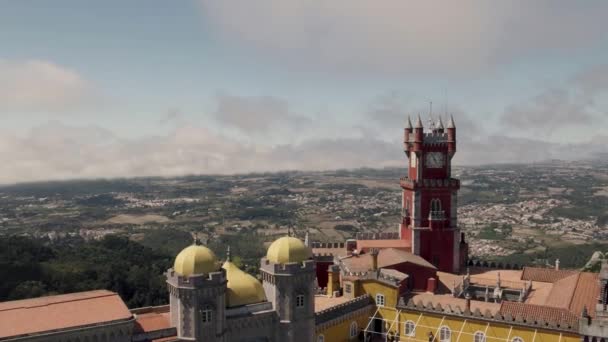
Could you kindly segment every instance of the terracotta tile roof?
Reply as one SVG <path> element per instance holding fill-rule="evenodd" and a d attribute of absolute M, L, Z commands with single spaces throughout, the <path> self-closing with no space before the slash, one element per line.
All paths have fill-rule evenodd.
<path fill-rule="evenodd" d="M 430 302 L 435 306 L 438 304 L 445 308 L 448 304 L 453 310 L 458 306 L 464 312 L 466 305 L 466 299 L 454 297 L 450 294 L 439 294 L 427 293 L 414 293 L 404 299 L 406 303 L 411 299 L 417 304 L 421 301 L 425 306 Z M 497 303 L 471 300 L 471 310 L 474 311 L 478 309 L 484 314 L 488 309 L 493 315 L 499 312 L 501 305 Z"/>
<path fill-rule="evenodd" d="M 578 273 L 578 271 L 570 270 L 556 270 L 552 268 L 526 267 L 525 266 L 522 273 L 521 280 L 530 280 L 534 281 L 543 282 L 553 283 L 559 280 L 570 276 Z"/>
<path fill-rule="evenodd" d="M 411 245 L 410 241 L 398 239 L 391 239 L 387 240 L 357 240 L 357 250 L 362 251 L 367 250 L 371 248 L 395 248 L 407 251 L 411 251 Z"/>
<path fill-rule="evenodd" d="M 316 295 L 314 299 L 314 304 L 315 312 L 319 312 L 338 305 L 341 304 L 345 303 L 352 300 L 348 298 L 343 296 L 339 297 L 329 297 L 321 295 Z"/>
<path fill-rule="evenodd" d="M 515 318 L 520 317 L 525 320 L 533 322 L 538 321 L 551 322 L 555 324 L 558 324 L 563 327 L 568 327 L 566 326 L 575 327 L 578 323 L 578 315 L 573 314 L 567 309 L 550 307 L 546 306 L 504 301 L 500 308 L 500 313 L 504 316 L 508 314 Z"/>
<path fill-rule="evenodd" d="M 0 338 L 29 334 L 33 334 L 82 326 L 93 325 L 109 322 L 132 319 L 132 315 L 123 301 L 116 293 L 105 290 L 98 290 L 84 292 L 6 302 L 0 303 Z"/>
<path fill-rule="evenodd" d="M 575 274 L 559 280 L 554 283 L 549 294 L 545 300 L 544 305 L 548 306 L 568 309 L 571 301 L 575 293 L 579 279 L 580 273 L 575 273 Z"/>
<path fill-rule="evenodd" d="M 169 312 L 148 312 L 150 313 L 138 314 L 136 317 L 134 328 L 134 333 L 141 333 L 167 329 L 171 328 Z"/>
<path fill-rule="evenodd" d="M 595 317 L 595 306 L 600 293 L 600 287 L 597 273 L 581 272 L 574 294 L 570 303 L 569 309 L 573 314 L 580 315 L 584 306 L 586 306 L 589 314 L 593 317 Z"/>
<path fill-rule="evenodd" d="M 393 248 L 379 249 L 378 260 L 378 268 L 385 268 L 404 263 L 410 263 L 429 268 L 435 269 L 437 268 L 421 257 L 413 254 L 409 252 Z M 357 256 L 350 256 L 342 258 L 341 261 L 346 267 L 348 271 L 355 272 L 362 272 L 370 270 L 372 267 L 372 257 L 368 252 Z"/>

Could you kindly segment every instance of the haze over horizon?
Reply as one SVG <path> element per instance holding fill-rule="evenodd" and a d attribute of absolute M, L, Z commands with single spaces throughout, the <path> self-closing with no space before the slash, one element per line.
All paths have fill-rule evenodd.
<path fill-rule="evenodd" d="M 388 0 L 382 4 L 364 0 L 308 1 L 257 0 L 253 1 L 108 1 L 86 4 L 76 0 L 37 1 L 25 0 L 0 4 L 0 129 L 0 150 L 5 162 L 0 171 L 0 183 L 64 179 L 238 173 L 287 170 L 316 170 L 405 165 L 402 143 L 403 128 L 408 115 L 421 115 L 427 126 L 429 101 L 433 101 L 434 117 L 454 114 L 459 145 L 454 164 L 467 165 L 507 162 L 525 163 L 553 159 L 586 159 L 608 151 L 608 37 L 605 29 L 608 1 L 569 2 L 565 1 L 507 2 L 463 1 L 452 7 L 440 2 Z"/>

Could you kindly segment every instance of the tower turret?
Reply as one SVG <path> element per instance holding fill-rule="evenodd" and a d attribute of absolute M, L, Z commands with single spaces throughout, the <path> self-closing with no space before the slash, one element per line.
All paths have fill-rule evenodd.
<path fill-rule="evenodd" d="M 424 129 L 420 115 L 418 115 L 417 121 L 414 130 L 414 151 L 416 152 L 421 150 L 423 141 L 424 133 L 423 131 Z"/>
<path fill-rule="evenodd" d="M 409 144 L 410 136 L 413 131 L 413 129 L 410 117 L 409 116 L 408 114 L 408 120 L 407 118 L 406 126 L 404 130 L 404 150 L 406 153 L 409 152 Z"/>
<path fill-rule="evenodd" d="M 450 116 L 450 120 L 447 127 L 447 135 L 448 153 L 453 156 L 455 154 L 456 150 L 456 128 L 454 122 L 453 116 Z"/>

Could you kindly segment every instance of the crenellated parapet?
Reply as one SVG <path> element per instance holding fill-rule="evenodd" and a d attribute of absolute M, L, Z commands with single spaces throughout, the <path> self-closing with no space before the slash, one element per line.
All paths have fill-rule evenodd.
<path fill-rule="evenodd" d="M 498 312 L 493 312 L 488 309 L 482 312 L 479 308 L 472 310 L 456 305 L 452 306 L 448 304 L 444 306 L 439 303 L 416 301 L 411 299 L 406 302 L 402 299 L 398 305 L 398 309 L 408 311 L 441 315 L 452 316 L 456 317 L 461 320 L 478 321 L 493 323 L 523 326 L 536 329 L 547 329 L 572 333 L 576 333 L 579 328 L 579 318 L 566 309 L 549 307 L 520 303 L 508 303 L 502 306 Z"/>
<path fill-rule="evenodd" d="M 374 307 L 374 302 L 369 294 L 365 294 L 365 295 L 355 298 L 347 302 L 339 304 L 315 313 L 315 323 L 317 331 L 323 330 L 330 326 L 349 320 L 353 317 L 361 315 L 363 311 L 371 313 L 371 311 Z"/>
<path fill-rule="evenodd" d="M 401 187 L 410 190 L 426 189 L 427 188 L 444 188 L 450 190 L 455 190 L 460 189 L 460 180 L 454 178 L 436 179 L 430 179 L 414 180 L 410 178 L 406 177 L 400 177 L 400 183 Z"/>

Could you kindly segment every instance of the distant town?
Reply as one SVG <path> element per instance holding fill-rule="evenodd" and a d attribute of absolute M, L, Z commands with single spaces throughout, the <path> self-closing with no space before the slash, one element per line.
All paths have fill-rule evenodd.
<path fill-rule="evenodd" d="M 195 176 L 176 178 L 151 178 L 37 183 L 13 185 L 0 188 L 0 234 L 28 236 L 53 241 L 70 238 L 99 239 L 109 234 L 123 235 L 154 248 L 167 248 L 166 238 L 188 240 L 195 231 L 209 243 L 222 243 L 228 238 L 244 234 L 263 244 L 290 231 L 302 237 L 307 231 L 313 240 L 323 242 L 340 242 L 364 232 L 397 232 L 401 211 L 399 179 L 403 171 L 399 169 L 360 169 L 325 172 L 292 172 L 227 176 Z M 502 260 L 506 262 L 551 263 L 555 253 L 569 253 L 580 246 L 593 245 L 601 249 L 601 244 L 608 242 L 608 163 L 600 161 L 571 162 L 553 161 L 529 165 L 501 165 L 455 168 L 455 176 L 461 179 L 462 187 L 459 195 L 458 224 L 469 237 L 471 258 Z M 589 250 L 580 258 L 572 258 L 570 267 L 582 267 L 593 250 Z"/>

